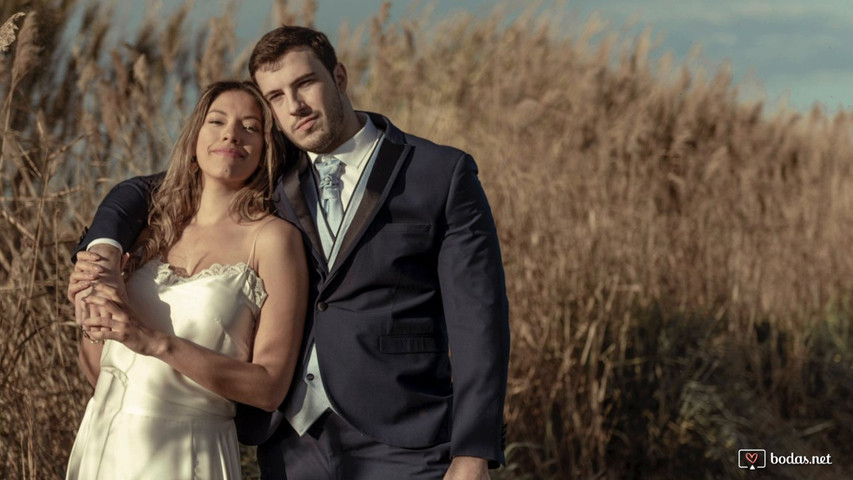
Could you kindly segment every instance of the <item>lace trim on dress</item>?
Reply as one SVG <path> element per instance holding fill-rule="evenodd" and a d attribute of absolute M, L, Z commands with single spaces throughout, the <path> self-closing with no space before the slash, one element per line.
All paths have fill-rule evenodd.
<path fill-rule="evenodd" d="M 235 273 L 239 274 L 246 270 L 249 274 L 245 287 L 243 290 L 249 299 L 260 309 L 268 295 L 265 290 L 263 281 L 257 274 L 254 269 L 244 262 L 240 262 L 235 264 L 227 264 L 215 263 L 204 269 L 190 276 L 184 276 L 177 273 L 173 270 L 170 264 L 161 260 L 156 260 L 156 271 L 155 282 L 160 285 L 171 286 L 198 280 L 205 278 L 230 274 Z"/>
<path fill-rule="evenodd" d="M 251 274 L 247 280 L 248 291 L 245 292 L 252 302 L 260 309 L 262 306 L 268 295 L 265 289 L 263 281 L 257 274 L 253 268 L 246 264 L 246 268 Z"/>

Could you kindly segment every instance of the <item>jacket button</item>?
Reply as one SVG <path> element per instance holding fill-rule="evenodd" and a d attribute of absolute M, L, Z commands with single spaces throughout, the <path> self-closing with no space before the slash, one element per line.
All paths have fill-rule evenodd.
<path fill-rule="evenodd" d="M 318 310 L 321 311 L 326 311 L 328 306 L 325 302 L 318 302 L 317 307 Z"/>
<path fill-rule="evenodd" d="M 313 381 L 315 377 L 314 376 L 314 375 L 310 373 L 306 375 L 306 379 L 309 381 Z"/>

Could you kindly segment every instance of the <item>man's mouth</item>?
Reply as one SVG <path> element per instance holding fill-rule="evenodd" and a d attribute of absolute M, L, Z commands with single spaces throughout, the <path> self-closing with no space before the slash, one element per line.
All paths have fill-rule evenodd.
<path fill-rule="evenodd" d="M 301 120 L 294 125 L 293 132 L 297 132 L 309 130 L 314 124 L 317 119 L 314 115 Z"/>

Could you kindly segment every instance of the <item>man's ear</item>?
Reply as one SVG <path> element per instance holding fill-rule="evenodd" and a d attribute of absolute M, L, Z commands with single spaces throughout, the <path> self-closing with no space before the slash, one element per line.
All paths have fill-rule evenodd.
<path fill-rule="evenodd" d="M 344 65 L 340 62 L 336 64 L 336 65 L 333 71 L 333 76 L 337 87 L 340 93 L 346 93 L 346 90 L 348 82 L 348 77 L 346 69 Z"/>

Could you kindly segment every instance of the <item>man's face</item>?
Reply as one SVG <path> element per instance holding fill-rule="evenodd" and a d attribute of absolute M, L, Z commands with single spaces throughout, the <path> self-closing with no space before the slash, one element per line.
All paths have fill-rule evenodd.
<path fill-rule="evenodd" d="M 280 58 L 274 70 L 260 70 L 255 73 L 255 79 L 260 89 L 273 108 L 278 124 L 286 136 L 300 149 L 317 153 L 329 153 L 344 142 L 344 112 L 343 97 L 346 87 L 346 72 L 340 65 L 336 66 L 334 77 L 309 48 L 303 47 L 290 51 Z"/>

